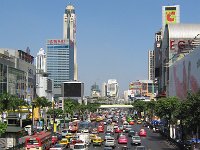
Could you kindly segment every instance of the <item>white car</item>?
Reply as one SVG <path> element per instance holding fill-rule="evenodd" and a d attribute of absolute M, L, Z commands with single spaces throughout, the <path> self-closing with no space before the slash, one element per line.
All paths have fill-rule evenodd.
<path fill-rule="evenodd" d="M 72 150 L 89 150 L 86 144 L 84 143 L 77 143 L 74 145 L 74 149 Z"/>

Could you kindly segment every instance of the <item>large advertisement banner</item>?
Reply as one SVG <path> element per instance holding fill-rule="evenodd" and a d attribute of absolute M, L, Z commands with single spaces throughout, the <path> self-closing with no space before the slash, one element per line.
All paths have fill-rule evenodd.
<path fill-rule="evenodd" d="M 177 14 L 176 7 L 166 7 L 165 10 L 165 23 L 167 24 L 172 23 L 176 23 L 177 21 Z"/>
<path fill-rule="evenodd" d="M 174 63 L 169 69 L 169 96 L 176 96 L 180 98 L 181 99 L 185 99 L 187 95 L 187 92 L 190 91 L 194 93 L 198 92 L 200 89 L 200 48 L 196 49 L 192 52 L 180 60 Z"/>
<path fill-rule="evenodd" d="M 187 53 L 193 49 L 194 49 L 195 45 L 193 44 L 194 40 L 195 39 L 187 38 L 170 38 L 169 41 L 169 49 L 171 57 L 169 58 L 172 58 L 172 62 L 174 62 L 180 58 L 182 58 L 182 56 L 185 56 L 181 54 Z"/>

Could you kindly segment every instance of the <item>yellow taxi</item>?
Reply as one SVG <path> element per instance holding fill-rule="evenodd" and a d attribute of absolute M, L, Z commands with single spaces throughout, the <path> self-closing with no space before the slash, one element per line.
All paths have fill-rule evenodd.
<path fill-rule="evenodd" d="M 97 138 L 93 139 L 93 145 L 96 146 L 101 146 L 102 145 L 104 140 L 100 137 L 95 137 Z"/>
<path fill-rule="evenodd" d="M 62 140 L 58 143 L 64 145 L 69 145 L 69 140 L 66 138 L 62 138 Z"/>
<path fill-rule="evenodd" d="M 96 119 L 97 122 L 100 121 L 104 120 L 103 119 L 101 116 L 97 116 Z"/>
<path fill-rule="evenodd" d="M 90 138 L 91 142 L 94 142 L 92 141 L 98 137 L 96 134 L 90 134 Z"/>
<path fill-rule="evenodd" d="M 67 133 L 65 137 L 68 139 L 73 137 L 74 135 L 71 133 Z"/>
<path fill-rule="evenodd" d="M 142 124 L 142 120 L 137 120 L 137 124 Z"/>

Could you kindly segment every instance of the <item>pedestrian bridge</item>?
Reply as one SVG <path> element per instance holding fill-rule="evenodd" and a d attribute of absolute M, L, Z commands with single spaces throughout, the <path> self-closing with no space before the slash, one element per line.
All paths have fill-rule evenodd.
<path fill-rule="evenodd" d="M 134 106 L 130 105 L 116 104 L 112 105 L 102 105 L 98 108 L 134 108 L 132 107 Z"/>

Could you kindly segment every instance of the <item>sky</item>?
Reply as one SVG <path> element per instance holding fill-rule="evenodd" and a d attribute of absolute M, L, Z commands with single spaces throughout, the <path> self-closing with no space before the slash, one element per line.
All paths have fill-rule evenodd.
<path fill-rule="evenodd" d="M 0 0 L 0 48 L 9 48 L 26 50 L 27 46 L 31 49 L 31 54 L 35 57 L 40 48 L 44 48 L 46 52 L 46 46 L 45 44 L 47 39 L 59 39 L 63 37 L 63 16 L 65 9 L 68 4 L 72 4 L 75 8 L 77 21 L 77 51 L 78 73 L 78 80 L 85 83 L 85 95 L 89 95 L 91 86 L 95 83 L 97 83 L 101 89 L 103 82 L 107 82 L 110 79 L 115 79 L 118 81 L 120 89 L 120 95 L 122 95 L 124 90 L 128 90 L 129 83 L 138 80 L 148 79 L 148 50 L 153 50 L 155 32 L 159 31 L 162 25 L 162 6 L 180 5 L 180 19 L 181 23 L 200 23 L 200 17 L 199 12 L 200 0 L 69 0 Z"/>

